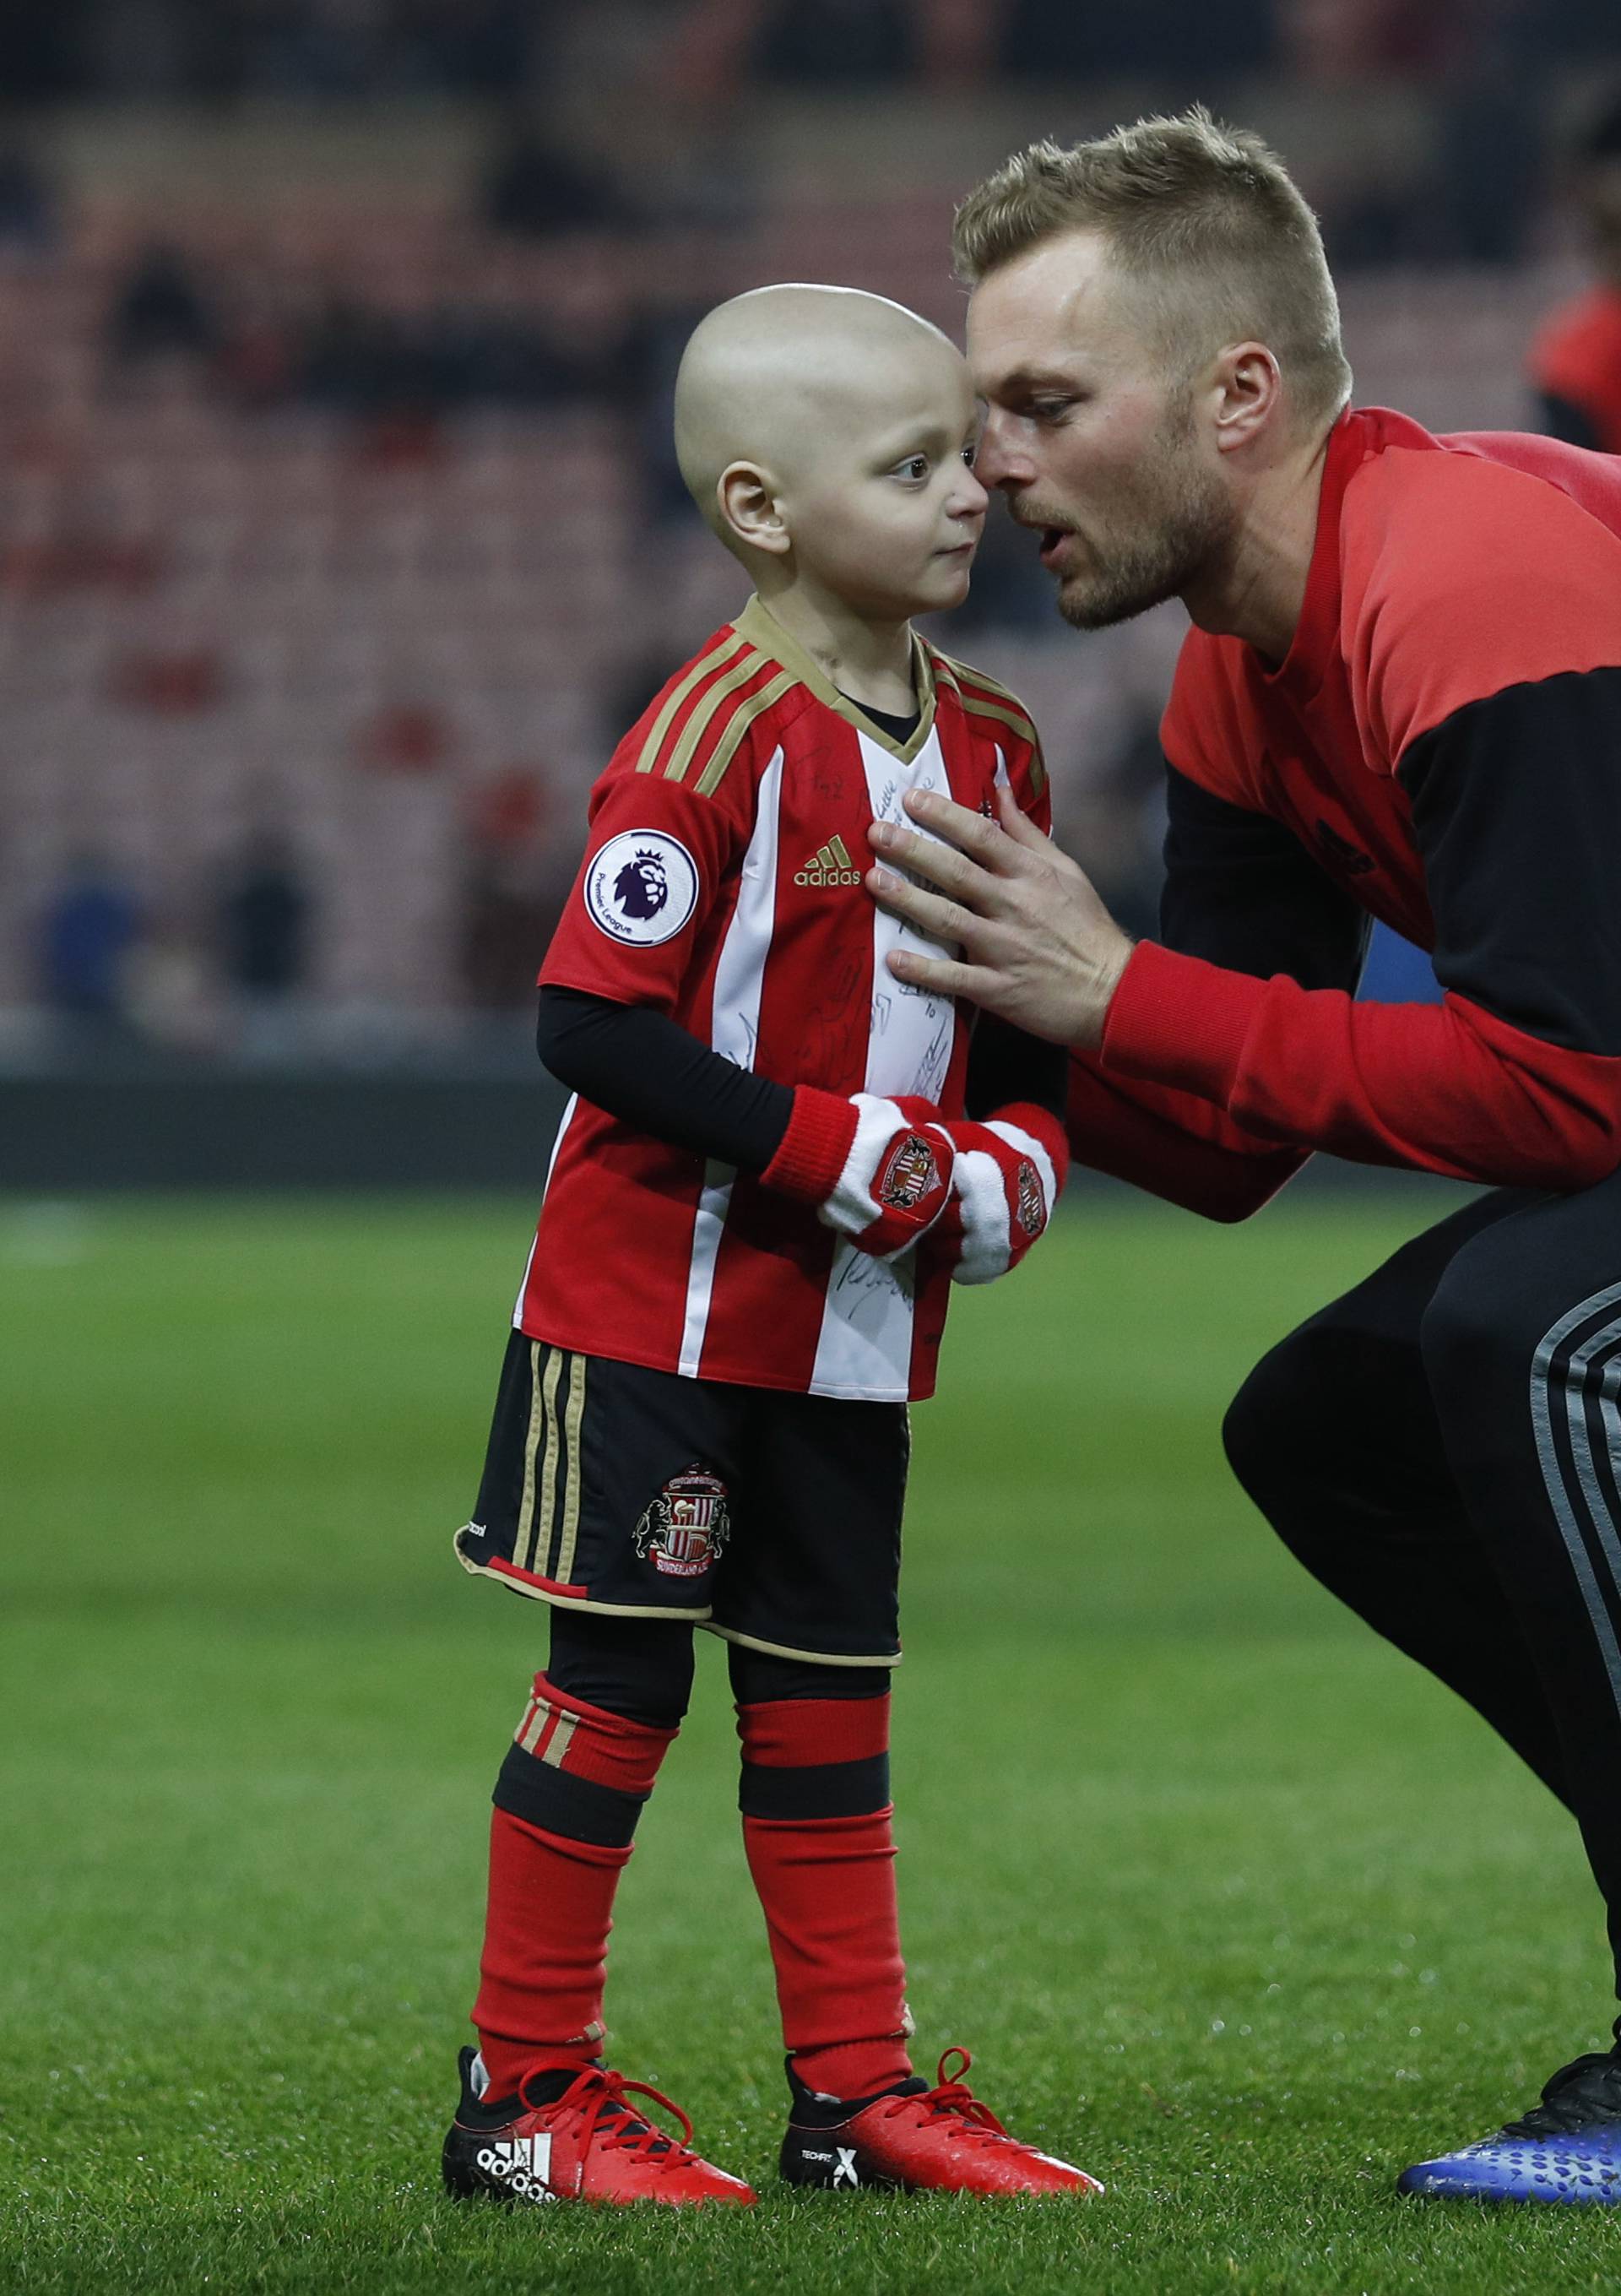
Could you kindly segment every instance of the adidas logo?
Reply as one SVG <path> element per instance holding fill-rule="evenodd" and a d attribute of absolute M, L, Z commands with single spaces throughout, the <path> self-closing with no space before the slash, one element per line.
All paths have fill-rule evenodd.
<path fill-rule="evenodd" d="M 537 2202 L 554 2201 L 560 2196 L 549 2184 L 552 2138 L 549 2133 L 500 2142 L 480 2148 L 477 2156 L 478 2166 L 486 2175 L 505 2185 L 523 2198 Z"/>
<path fill-rule="evenodd" d="M 828 843 L 823 844 L 805 867 L 795 873 L 794 882 L 797 885 L 813 887 L 859 885 L 862 880 L 841 838 L 836 834 Z"/>

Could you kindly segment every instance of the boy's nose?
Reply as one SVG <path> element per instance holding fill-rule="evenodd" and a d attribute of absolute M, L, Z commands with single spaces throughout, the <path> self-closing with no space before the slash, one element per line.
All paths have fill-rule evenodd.
<path fill-rule="evenodd" d="M 987 511 L 990 496 L 976 469 L 963 464 L 961 480 L 954 488 L 949 506 L 952 514 L 958 517 L 982 516 Z"/>

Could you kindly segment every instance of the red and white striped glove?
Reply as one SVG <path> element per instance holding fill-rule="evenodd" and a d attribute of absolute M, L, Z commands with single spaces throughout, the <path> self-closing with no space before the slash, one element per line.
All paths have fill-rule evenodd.
<path fill-rule="evenodd" d="M 968 1285 L 991 1282 L 1015 1267 L 1044 1231 L 1068 1172 L 1069 1151 L 1064 1127 L 1052 1112 L 1034 1103 L 1010 1103 L 983 1123 L 955 1119 L 945 1125 L 956 1150 L 949 1205 L 934 1231 L 931 1245 L 952 1258 L 952 1281 Z"/>
<path fill-rule="evenodd" d="M 847 1098 L 815 1086 L 796 1087 L 793 1110 L 785 1136 L 760 1177 L 764 1185 L 815 1209 L 818 1218 L 876 1259 L 888 1259 L 917 1244 L 947 1210 L 955 1158 L 953 1142 L 932 1103 L 918 1098 L 888 1099 L 863 1093 Z"/>

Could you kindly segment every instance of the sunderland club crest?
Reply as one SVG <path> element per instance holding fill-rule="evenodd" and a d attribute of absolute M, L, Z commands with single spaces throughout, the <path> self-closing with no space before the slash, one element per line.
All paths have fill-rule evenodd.
<path fill-rule="evenodd" d="M 732 1531 L 725 1482 L 696 1464 L 669 1480 L 644 1510 L 633 1538 L 638 1559 L 651 1562 L 661 1574 L 677 1578 L 696 1578 L 711 1569 Z"/>
<path fill-rule="evenodd" d="M 906 1135 L 893 1149 L 880 1173 L 874 1193 L 876 1201 L 882 1206 L 907 1210 L 914 1210 L 935 1185 L 938 1176 L 937 1160 L 929 1141 L 919 1133 Z"/>
<path fill-rule="evenodd" d="M 1040 1177 L 1031 1159 L 1021 1159 L 1017 1170 L 1018 1217 L 1026 1234 L 1033 1239 L 1040 1235 L 1045 1225 L 1047 1213 L 1044 1193 Z"/>

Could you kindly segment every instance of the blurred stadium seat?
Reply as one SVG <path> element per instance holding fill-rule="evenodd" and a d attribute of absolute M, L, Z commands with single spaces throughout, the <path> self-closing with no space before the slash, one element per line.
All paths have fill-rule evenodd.
<path fill-rule="evenodd" d="M 630 337 L 651 310 L 667 324 L 746 286 L 785 275 L 839 280 L 902 298 L 951 327 L 962 311 L 946 258 L 950 199 L 931 179 L 832 196 L 790 182 L 750 220 L 514 242 L 473 227 L 460 180 L 429 168 L 416 185 L 396 152 L 385 180 L 340 171 L 306 182 L 293 142 L 277 166 L 221 199 L 217 165 L 80 186 L 50 257 L 0 267 L 0 670 L 7 758 L 0 818 L 0 1008 L 31 997 L 29 922 L 41 894 L 88 838 L 119 858 L 153 909 L 193 930 L 226 849 L 254 824 L 291 829 L 321 919 L 309 1006 L 444 1015 L 466 996 L 457 955 L 468 822 L 479 790 L 514 766 L 544 776 L 562 861 L 578 837 L 583 794 L 606 751 L 626 679 L 678 659 L 741 603 L 739 573 L 697 526 L 662 506 L 648 467 L 664 416 L 656 387 L 634 404 L 577 395 L 521 406 L 487 394 L 390 422 L 256 389 L 271 368 L 169 355 L 121 367 L 109 350 L 109 311 L 144 249 L 174 249 L 212 308 L 284 316 L 347 297 L 379 318 L 417 324 L 451 309 L 566 325 L 587 343 Z M 1344 299 L 1360 399 L 1394 403 L 1437 427 L 1510 427 L 1525 420 L 1522 348 L 1566 277 L 1549 269 L 1354 274 Z M 1020 691 L 1044 728 L 1060 808 L 1109 796 L 1118 758 L 1162 701 L 1180 623 L 1174 611 L 1079 642 L 1053 620 L 936 634 Z M 441 730 L 417 750 L 375 735 L 413 717 Z"/>

